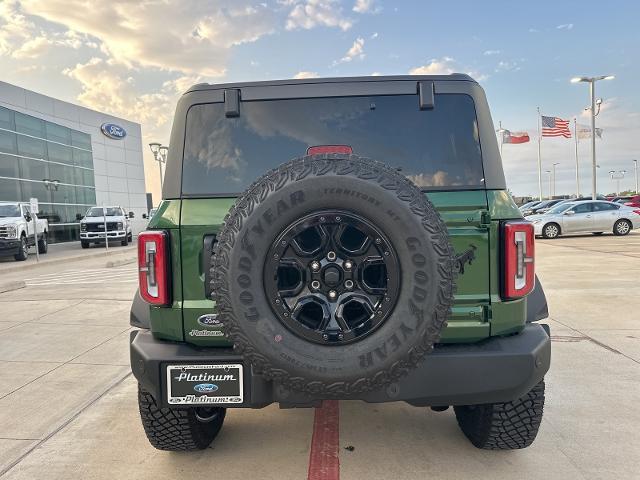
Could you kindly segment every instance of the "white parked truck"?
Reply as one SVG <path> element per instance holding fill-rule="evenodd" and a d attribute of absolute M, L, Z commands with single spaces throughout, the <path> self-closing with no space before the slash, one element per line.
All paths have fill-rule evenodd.
<path fill-rule="evenodd" d="M 130 218 L 133 218 L 133 212 L 127 214 L 123 208 L 119 206 L 97 206 L 89 208 L 84 217 L 80 223 L 80 238 L 82 248 L 88 248 L 91 243 L 104 243 L 107 236 L 109 240 L 116 240 L 121 242 L 121 245 L 125 246 L 132 241 L 132 231 L 130 222 Z"/>
<path fill-rule="evenodd" d="M 29 247 L 37 245 L 38 253 L 43 254 L 47 253 L 48 249 L 48 234 L 49 228 L 47 220 L 38 218 L 36 214 L 31 212 L 29 204 L 17 202 L 0 202 L 0 256 L 8 256 L 13 255 L 16 261 L 23 261 L 27 259 L 29 252 Z M 34 228 L 37 227 L 37 239 Z"/>

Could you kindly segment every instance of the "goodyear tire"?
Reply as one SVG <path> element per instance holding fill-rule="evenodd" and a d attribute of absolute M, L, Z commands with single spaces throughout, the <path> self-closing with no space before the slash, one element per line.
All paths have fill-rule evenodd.
<path fill-rule="evenodd" d="M 244 192 L 231 209 L 218 236 L 211 263 L 211 290 L 225 334 L 260 374 L 288 388 L 313 394 L 342 396 L 381 388 L 399 379 L 418 364 L 438 340 L 452 307 L 457 269 L 454 253 L 445 225 L 434 207 L 416 186 L 395 170 L 381 163 L 353 155 L 330 154 L 309 156 L 290 161 L 264 175 Z M 343 340 L 332 329 L 326 337 L 312 328 L 291 326 L 293 315 L 281 309 L 290 300 L 269 296 L 271 274 L 280 288 L 280 274 L 273 273 L 280 243 L 285 244 L 288 230 L 301 222 L 346 222 L 348 218 L 357 218 L 365 230 L 374 234 L 373 246 L 379 241 L 383 260 L 395 259 L 398 278 L 394 279 L 388 268 L 380 277 L 380 284 L 394 280 L 397 288 L 381 304 L 361 326 L 373 324 L 378 313 L 383 320 L 359 337 L 354 326 L 351 341 Z M 337 243 L 333 230 L 318 226 L 321 239 Z M 312 262 L 301 266 L 301 274 L 307 281 L 315 275 L 309 268 Z M 369 288 L 373 282 L 355 279 L 352 288 Z M 348 311 L 370 311 L 355 304 Z M 330 251 L 326 258 L 315 259 L 332 265 Z M 343 228 L 340 240 L 345 243 L 346 227 L 335 227 Z M 341 277 L 333 271 L 330 281 L 334 282 Z M 345 268 L 346 260 L 335 259 Z M 347 256 L 339 251 L 333 257 Z M 303 291 L 310 289 L 303 281 Z"/>
<path fill-rule="evenodd" d="M 219 433 L 222 427 L 226 413 L 226 409 L 217 407 L 207 409 L 194 407 L 178 409 L 160 408 L 153 397 L 139 386 L 138 391 L 138 402 L 140 415 L 145 433 L 152 446 L 160 450 L 171 451 L 195 451 L 207 448 Z"/>
<path fill-rule="evenodd" d="M 536 437 L 542 420 L 545 396 L 545 385 L 543 380 L 521 398 L 510 402 L 478 405 L 472 406 L 454 406 L 456 418 L 462 431 L 472 444 L 478 448 L 489 450 L 508 450 L 525 448 L 531 445 Z"/>

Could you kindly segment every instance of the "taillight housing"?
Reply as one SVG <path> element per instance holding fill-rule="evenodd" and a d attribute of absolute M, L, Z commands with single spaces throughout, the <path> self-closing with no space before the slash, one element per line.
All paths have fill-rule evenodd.
<path fill-rule="evenodd" d="M 161 306 L 170 304 L 169 291 L 169 278 L 168 273 L 169 265 L 168 236 L 165 231 L 146 231 L 139 234 L 138 240 L 139 291 L 142 298 L 147 302 L 153 305 Z"/>
<path fill-rule="evenodd" d="M 336 153 L 341 154 L 352 154 L 353 152 L 352 147 L 348 145 L 321 145 L 319 146 L 312 146 L 307 149 L 307 155 L 324 154 Z"/>
<path fill-rule="evenodd" d="M 502 287 L 502 299 L 511 300 L 523 297 L 533 290 L 535 282 L 535 270 L 534 265 L 535 241 L 533 224 L 527 221 L 521 220 L 517 221 L 510 221 L 502 223 L 502 258 L 503 264 Z"/>

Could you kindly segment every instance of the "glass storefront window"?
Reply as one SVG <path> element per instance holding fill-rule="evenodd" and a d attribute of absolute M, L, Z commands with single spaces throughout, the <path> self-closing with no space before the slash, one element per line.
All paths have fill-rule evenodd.
<path fill-rule="evenodd" d="M 19 186 L 21 192 L 19 200 L 25 202 L 29 202 L 30 198 L 38 198 L 39 202 L 51 202 L 50 198 L 50 194 L 43 182 L 26 181 L 22 180 L 23 181 L 10 180 Z M 13 201 L 17 200 L 14 196 Z"/>
<path fill-rule="evenodd" d="M 15 120 L 14 111 L 4 107 L 0 107 L 0 128 L 11 130 L 15 130 Z"/>
<path fill-rule="evenodd" d="M 81 169 L 77 169 L 82 172 L 83 178 L 83 182 L 82 180 L 81 184 L 89 186 L 95 186 L 95 179 L 93 170 Z"/>
<path fill-rule="evenodd" d="M 41 138 L 45 138 L 45 124 L 44 120 L 39 119 L 35 117 L 17 112 L 15 112 L 15 121 L 16 131 L 20 133 L 24 133 L 36 137 Z"/>
<path fill-rule="evenodd" d="M 66 145 L 71 145 L 71 131 L 69 128 L 56 124 L 50 122 L 46 122 L 45 126 L 46 134 L 46 139 L 65 144 Z"/>
<path fill-rule="evenodd" d="M 58 185 L 57 191 L 55 188 L 51 190 L 52 198 L 52 203 L 62 203 L 66 204 L 73 203 L 84 203 L 82 202 L 76 202 L 76 187 L 67 185 Z"/>
<path fill-rule="evenodd" d="M 0 201 L 16 201 L 20 196 L 19 182 L 15 180 L 11 179 L 6 179 L 0 178 Z"/>
<path fill-rule="evenodd" d="M 34 180 L 42 181 L 49 178 L 49 172 L 48 163 L 42 161 L 24 158 L 20 158 L 20 178 Z"/>
<path fill-rule="evenodd" d="M 14 156 L 10 155 L 6 155 L 0 154 L 0 177 L 8 177 L 17 178 L 20 176 L 19 161 L 19 157 Z"/>
<path fill-rule="evenodd" d="M 16 133 L 0 130 L 0 152 L 17 154 Z"/>
<path fill-rule="evenodd" d="M 91 141 L 91 136 L 83 132 L 72 130 L 71 133 L 71 145 L 82 148 L 88 150 L 92 150 Z"/>
<path fill-rule="evenodd" d="M 91 146 L 91 136 L 64 126 L 50 122 L 0 106 L 0 201 L 14 201 L 28 202 L 30 198 L 38 198 L 40 207 L 40 217 L 49 220 L 50 242 L 77 240 L 79 233 L 78 223 L 89 206 L 96 204 L 95 184 Z"/>
<path fill-rule="evenodd" d="M 72 149 L 71 147 L 60 145 L 53 143 L 48 143 L 48 158 L 50 161 L 64 163 L 69 165 L 73 164 Z"/>
<path fill-rule="evenodd" d="M 47 155 L 46 142 L 43 140 L 37 139 L 22 135 L 17 135 L 17 139 L 18 153 L 20 155 L 41 159 L 46 159 Z"/>
<path fill-rule="evenodd" d="M 93 168 L 92 152 L 81 150 L 77 149 L 73 149 L 73 162 L 75 165 L 89 168 Z"/>
<path fill-rule="evenodd" d="M 56 180 L 60 183 L 71 184 L 75 185 L 76 181 L 74 173 L 74 168 L 70 166 L 66 166 L 57 164 L 50 164 L 50 175 L 48 178 L 52 181 L 56 181 Z"/>

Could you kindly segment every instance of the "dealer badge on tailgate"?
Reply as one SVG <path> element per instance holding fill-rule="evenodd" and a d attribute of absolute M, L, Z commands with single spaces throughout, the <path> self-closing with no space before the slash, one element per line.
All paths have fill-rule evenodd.
<path fill-rule="evenodd" d="M 243 366 L 239 364 L 217 365 L 167 365 L 167 372 L 168 404 L 194 405 L 211 404 L 239 404 L 243 402 Z"/>

